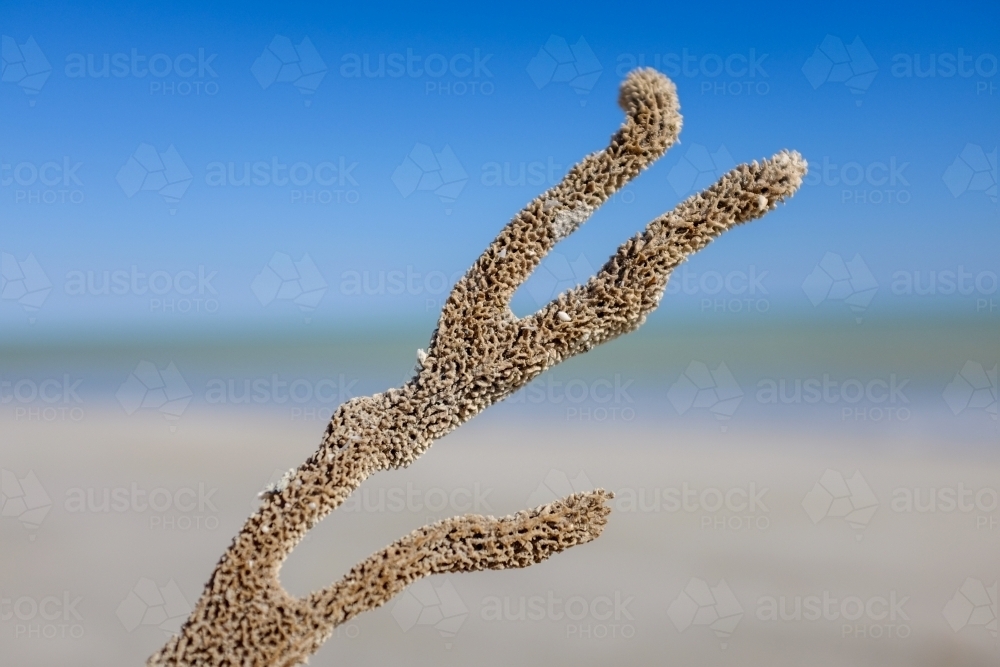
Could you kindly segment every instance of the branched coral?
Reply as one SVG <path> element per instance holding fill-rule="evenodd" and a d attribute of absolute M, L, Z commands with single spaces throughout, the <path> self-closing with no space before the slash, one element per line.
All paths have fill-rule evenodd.
<path fill-rule="evenodd" d="M 147 662 L 149 666 L 186 665 L 291 666 L 305 661 L 332 633 L 335 627 L 360 613 L 382 605 L 416 579 L 436 573 L 524 567 L 599 536 L 607 519 L 610 494 L 600 490 L 571 496 L 542 507 L 502 519 L 472 515 L 448 519 L 417 530 L 357 565 L 341 581 L 304 599 L 293 598 L 281 587 L 278 576 L 281 565 L 306 533 L 376 471 L 407 466 L 433 442 L 563 360 L 639 327 L 660 301 L 671 270 L 729 228 L 762 216 L 797 190 L 807 167 L 799 154 L 790 151 L 731 170 L 714 185 L 649 223 L 644 231 L 625 242 L 589 282 L 568 291 L 531 316 L 516 318 L 508 305 L 513 294 L 556 243 L 577 229 L 603 202 L 663 154 L 677 138 L 682 123 L 674 84 L 660 73 L 647 69 L 631 72 L 620 89 L 619 103 L 627 118 L 606 149 L 586 156 L 562 181 L 529 204 L 502 231 L 450 293 L 427 351 L 419 351 L 416 375 L 402 387 L 344 403 L 334 414 L 318 451 L 278 485 L 269 489 L 259 510 L 251 516 L 217 566 L 197 606 L 179 634 Z"/>

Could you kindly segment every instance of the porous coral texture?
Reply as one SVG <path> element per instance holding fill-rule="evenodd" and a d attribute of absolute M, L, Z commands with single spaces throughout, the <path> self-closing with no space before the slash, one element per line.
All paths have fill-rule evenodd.
<path fill-rule="evenodd" d="M 662 155 L 677 138 L 682 123 L 674 84 L 651 68 L 631 72 L 621 86 L 619 104 L 627 117 L 605 150 L 590 154 L 572 168 L 561 182 L 538 197 L 510 221 L 450 293 L 427 351 L 418 350 L 416 375 L 402 387 L 369 397 L 351 399 L 336 410 L 318 450 L 283 483 L 267 491 L 260 509 L 250 517 L 217 566 L 182 632 L 148 660 L 149 667 L 190 665 L 279 666 L 299 664 L 317 650 L 338 624 L 388 601 L 416 579 L 436 573 L 524 567 L 599 536 L 607 519 L 609 494 L 599 489 L 501 519 L 471 515 L 448 519 L 417 530 L 357 565 L 340 581 L 303 599 L 291 597 L 279 583 L 279 568 L 307 531 L 344 501 L 371 473 L 408 465 L 433 442 L 563 360 L 639 327 L 661 300 L 671 270 L 727 229 L 761 216 L 797 190 L 807 167 L 797 152 L 781 152 L 771 158 L 734 168 L 714 185 L 649 223 L 644 231 L 625 242 L 588 283 L 571 289 L 534 314 L 517 319 L 508 305 L 513 294 L 559 240 L 574 232 L 602 203 Z"/>

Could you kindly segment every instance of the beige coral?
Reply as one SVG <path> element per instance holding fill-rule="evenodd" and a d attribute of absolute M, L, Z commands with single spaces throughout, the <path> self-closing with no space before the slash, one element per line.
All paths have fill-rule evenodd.
<path fill-rule="evenodd" d="M 528 566 L 575 545 L 597 538 L 606 522 L 610 494 L 599 489 L 501 519 L 471 515 L 449 519 L 421 528 L 360 563 L 337 583 L 300 600 L 284 591 L 278 577 L 281 565 L 306 532 L 340 504 L 374 471 L 407 466 L 437 439 L 520 388 L 551 366 L 640 326 L 658 304 L 672 269 L 728 228 L 761 216 L 797 190 L 807 167 L 797 152 L 782 152 L 769 159 L 737 167 L 705 191 L 688 199 L 625 242 L 588 283 L 566 292 L 534 314 L 518 319 L 508 307 L 512 295 L 556 243 L 577 229 L 602 203 L 666 151 L 679 135 L 681 119 L 674 83 L 652 69 L 632 71 L 621 86 L 619 101 L 627 119 L 604 150 L 587 156 L 557 185 L 534 200 L 509 223 L 452 290 L 426 352 L 419 351 L 416 375 L 402 387 L 344 403 L 334 414 L 319 449 L 283 483 L 265 493 L 263 505 L 248 521 L 218 564 L 202 596 L 180 634 L 147 661 L 150 666 L 212 665 L 271 666 L 297 665 L 318 649 L 338 624 L 385 603 L 412 581 L 430 574 Z"/>

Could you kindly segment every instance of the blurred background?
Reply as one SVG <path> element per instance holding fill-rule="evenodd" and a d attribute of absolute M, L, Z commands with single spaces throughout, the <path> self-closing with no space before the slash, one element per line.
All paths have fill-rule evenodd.
<path fill-rule="evenodd" d="M 426 522 L 466 512 L 502 515 L 600 485 L 618 494 L 602 538 L 526 570 L 431 578 L 341 628 L 312 660 L 315 665 L 566 665 L 685 663 L 731 665 L 996 665 L 1000 468 L 997 410 L 1000 212 L 997 200 L 999 10 L 993 3 L 942 6 L 773 3 L 768 7 L 589 3 L 369 7 L 365 4 L 24 2 L 0 7 L 0 649 L 5 665 L 139 665 L 179 628 L 222 552 L 256 505 L 256 493 L 311 453 L 338 403 L 403 383 L 426 344 L 451 286 L 512 216 L 588 153 L 602 148 L 621 122 L 617 86 L 634 67 L 656 67 L 677 83 L 685 123 L 679 143 L 552 252 L 514 298 L 514 312 L 526 315 L 590 276 L 623 240 L 736 165 L 791 147 L 806 156 L 811 170 L 798 195 L 760 221 L 730 232 L 675 272 L 660 307 L 639 331 L 565 363 L 439 442 L 408 470 L 378 473 L 298 547 L 281 574 L 288 591 L 302 595 L 339 577 L 360 559 Z"/>

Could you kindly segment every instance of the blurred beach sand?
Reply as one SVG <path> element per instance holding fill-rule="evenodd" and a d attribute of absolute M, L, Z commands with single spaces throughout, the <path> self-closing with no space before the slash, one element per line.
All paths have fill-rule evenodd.
<path fill-rule="evenodd" d="M 313 659 L 312 665 L 581 665 L 636 664 L 913 666 L 998 665 L 995 600 L 1000 540 L 995 494 L 1000 474 L 995 449 L 949 448 L 931 431 L 858 435 L 832 429 L 758 422 L 721 429 L 713 423 L 666 427 L 652 419 L 621 423 L 572 423 L 513 416 L 497 407 L 448 436 L 407 470 L 379 473 L 365 483 L 350 504 L 328 517 L 295 552 L 282 571 L 282 582 L 296 595 L 328 584 L 362 558 L 426 522 L 470 510 L 501 516 L 586 486 L 616 491 L 615 509 L 601 538 L 525 570 L 432 577 L 385 606 L 344 625 Z M 89 409 L 84 421 L 41 424 L 4 418 L 2 467 L 22 480 L 33 470 L 52 506 L 35 529 L 8 515 L 0 523 L 2 551 L 0 638 L 4 665 L 138 666 L 166 639 L 165 629 L 179 621 L 255 503 L 255 495 L 276 474 L 301 462 L 316 446 L 326 420 L 294 421 L 278 413 L 191 408 L 175 423 L 155 413 L 126 417 L 116 405 Z M 970 510 L 903 511 L 904 488 L 921 493 L 962 484 Z M 878 507 L 847 518 L 823 504 L 822 479 L 833 488 L 838 477 L 852 485 L 850 503 Z M 959 588 L 976 597 L 980 586 L 993 591 L 992 607 L 963 616 Z M 795 605 L 813 596 L 829 603 L 819 619 L 794 618 Z M 104 489 L 119 490 L 120 508 L 101 511 Z M 779 605 L 784 618 L 771 619 L 770 606 Z M 992 634 L 981 619 L 993 613 Z"/>

